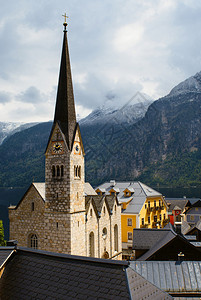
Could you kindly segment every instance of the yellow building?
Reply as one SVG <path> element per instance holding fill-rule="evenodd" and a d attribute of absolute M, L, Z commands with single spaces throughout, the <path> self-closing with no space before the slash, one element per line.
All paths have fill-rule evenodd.
<path fill-rule="evenodd" d="M 112 180 L 103 184 L 96 188 L 96 192 L 100 195 L 116 195 L 122 208 L 121 218 L 122 240 L 123 258 L 126 259 L 132 257 L 133 228 L 162 228 L 168 223 L 167 206 L 162 195 L 158 192 L 144 184 L 140 182 L 116 182 Z"/>

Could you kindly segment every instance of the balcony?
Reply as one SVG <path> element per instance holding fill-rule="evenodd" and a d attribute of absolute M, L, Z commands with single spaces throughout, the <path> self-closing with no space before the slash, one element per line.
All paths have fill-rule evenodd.
<path fill-rule="evenodd" d="M 148 228 L 148 224 L 144 224 L 142 225 L 141 223 L 140 228 Z"/>
<path fill-rule="evenodd" d="M 147 208 L 147 213 L 150 213 L 152 210 L 152 208 L 150 207 Z"/>
<path fill-rule="evenodd" d="M 164 226 L 165 226 L 169 223 L 169 219 L 165 219 L 162 221 L 163 225 Z"/>
<path fill-rule="evenodd" d="M 157 226 L 158 222 L 152 222 L 152 228 L 157 228 Z"/>

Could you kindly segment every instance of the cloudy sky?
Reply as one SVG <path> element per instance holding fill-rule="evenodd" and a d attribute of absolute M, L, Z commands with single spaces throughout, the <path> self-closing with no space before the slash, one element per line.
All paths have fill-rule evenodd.
<path fill-rule="evenodd" d="M 201 1 L 193 0 L 103 0 L 43 0 L 39 1 L 33 0 L 0 0 L 0 121 L 11 121 L 18 122 L 47 121 L 53 118 L 63 35 L 63 21 L 62 15 L 66 12 L 69 17 L 68 22 L 68 38 L 73 76 L 74 90 L 77 113 L 82 117 L 95 108 L 110 100 L 113 105 L 122 105 L 126 102 L 138 91 L 145 93 L 155 100 L 169 93 L 172 88 L 180 82 L 201 70 Z"/>

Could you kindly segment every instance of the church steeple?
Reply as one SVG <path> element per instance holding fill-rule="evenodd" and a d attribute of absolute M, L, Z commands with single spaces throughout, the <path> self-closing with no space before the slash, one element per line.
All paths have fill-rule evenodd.
<path fill-rule="evenodd" d="M 66 139 L 67 145 L 71 151 L 76 125 L 76 117 L 74 101 L 73 85 L 72 84 L 71 70 L 69 54 L 67 37 L 67 33 L 66 26 L 67 28 L 66 18 L 65 14 L 64 31 L 63 44 L 61 61 L 59 78 L 57 94 L 56 104 L 53 128 L 57 122 Z"/>

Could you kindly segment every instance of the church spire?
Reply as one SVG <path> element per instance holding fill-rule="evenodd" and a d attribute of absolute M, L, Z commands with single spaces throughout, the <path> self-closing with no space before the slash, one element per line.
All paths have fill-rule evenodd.
<path fill-rule="evenodd" d="M 63 46 L 62 53 L 59 78 L 57 94 L 55 113 L 54 120 L 54 126 L 57 122 L 59 124 L 60 128 L 65 136 L 69 149 L 71 149 L 75 130 L 76 124 L 76 118 L 74 100 L 73 87 L 72 83 L 71 70 L 69 54 L 67 38 L 67 33 L 66 26 L 67 28 L 66 17 L 67 17 L 65 13 L 64 31 Z"/>

